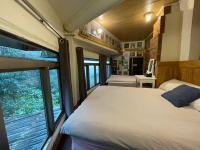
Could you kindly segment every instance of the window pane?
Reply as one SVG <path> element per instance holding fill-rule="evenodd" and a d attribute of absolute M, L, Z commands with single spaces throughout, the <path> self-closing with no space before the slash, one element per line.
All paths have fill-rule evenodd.
<path fill-rule="evenodd" d="M 6 37 L 0 35 L 0 56 L 13 57 L 24 58 L 37 60 L 41 60 L 52 61 L 57 62 L 58 61 L 57 56 L 57 54 L 52 52 L 40 49 L 37 48 L 26 44 L 10 38 Z"/>
<path fill-rule="evenodd" d="M 99 66 L 96 66 L 96 81 L 98 85 L 99 82 Z"/>
<path fill-rule="evenodd" d="M 52 70 L 50 70 L 50 77 L 51 87 L 51 91 L 53 103 L 54 119 L 54 121 L 56 121 L 60 114 L 62 110 L 60 90 L 59 85 L 58 70 L 56 69 Z"/>
<path fill-rule="evenodd" d="M 89 72 L 90 84 L 90 88 L 94 86 L 95 84 L 95 80 L 94 67 L 93 65 L 89 65 Z"/>
<path fill-rule="evenodd" d="M 87 77 L 87 68 L 88 67 L 84 66 L 85 77 L 86 85 L 87 89 L 88 88 L 87 81 L 88 80 Z"/>
<path fill-rule="evenodd" d="M 38 70 L 31 71 L 12 72 L 8 73 L 0 73 L 0 102 L 3 109 L 3 113 L 7 132 L 9 144 L 11 150 L 35 149 L 40 149 L 43 144 L 47 138 L 47 131 L 45 115 L 43 97 L 41 87 L 40 74 Z"/>
<path fill-rule="evenodd" d="M 109 78 L 111 74 L 111 65 L 106 65 L 106 70 L 107 78 Z"/>

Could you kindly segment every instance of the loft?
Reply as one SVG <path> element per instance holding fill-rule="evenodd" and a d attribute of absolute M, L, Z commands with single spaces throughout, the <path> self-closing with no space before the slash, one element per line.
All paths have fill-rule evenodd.
<path fill-rule="evenodd" d="M 200 47 L 199 43 L 200 33 L 199 0 L 64 0 L 60 1 L 52 0 L 0 0 L 0 134 L 0 150 L 126 150 L 200 150 L 200 77 Z"/>

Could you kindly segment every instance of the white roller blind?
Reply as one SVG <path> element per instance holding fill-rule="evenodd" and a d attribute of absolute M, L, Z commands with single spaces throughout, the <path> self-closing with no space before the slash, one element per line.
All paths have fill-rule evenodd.
<path fill-rule="evenodd" d="M 52 33 L 44 26 L 37 20 L 20 6 L 18 3 L 13 0 L 0 0 L 0 29 L 1 29 L 19 36 L 36 43 L 56 51 L 58 51 L 59 47 L 58 44 L 58 40 L 56 36 Z"/>

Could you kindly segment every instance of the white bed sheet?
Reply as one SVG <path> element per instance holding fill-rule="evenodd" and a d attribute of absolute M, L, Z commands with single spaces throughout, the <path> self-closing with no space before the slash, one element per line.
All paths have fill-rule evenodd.
<path fill-rule="evenodd" d="M 112 82 L 124 82 L 135 83 L 136 81 L 136 80 L 135 76 L 121 75 L 112 75 L 107 79 L 107 83 Z"/>
<path fill-rule="evenodd" d="M 149 149 L 154 150 L 200 150 L 200 113 L 193 109 L 189 108 L 176 108 L 166 100 L 160 96 L 164 91 L 160 89 L 152 89 L 106 86 L 101 86 L 88 96 L 88 97 L 81 105 L 68 119 L 64 124 L 61 130 L 62 133 L 66 134 L 95 143 L 123 149 L 134 149 L 145 150 Z"/>

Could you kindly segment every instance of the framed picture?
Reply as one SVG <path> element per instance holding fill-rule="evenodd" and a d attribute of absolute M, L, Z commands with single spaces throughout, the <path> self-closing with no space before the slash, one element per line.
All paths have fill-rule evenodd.
<path fill-rule="evenodd" d="M 107 34 L 106 35 L 106 39 L 105 39 L 108 44 L 109 42 L 109 38 Z"/>
<path fill-rule="evenodd" d="M 124 48 L 129 48 L 129 43 L 124 43 Z"/>
<path fill-rule="evenodd" d="M 105 40 L 104 33 L 103 31 L 101 34 L 101 39 L 104 40 Z"/>
<path fill-rule="evenodd" d="M 143 52 L 142 51 L 138 51 L 137 54 L 137 56 L 142 57 L 143 56 Z"/>
<path fill-rule="evenodd" d="M 115 41 L 114 43 L 114 39 L 112 39 L 112 45 L 114 45 Z"/>
<path fill-rule="evenodd" d="M 109 44 L 112 44 L 112 39 L 109 35 Z"/>
<path fill-rule="evenodd" d="M 131 43 L 130 46 L 130 48 L 134 49 L 135 47 L 136 49 L 136 43 Z"/>
<path fill-rule="evenodd" d="M 142 48 L 143 44 L 143 42 L 137 42 L 137 48 Z"/>

